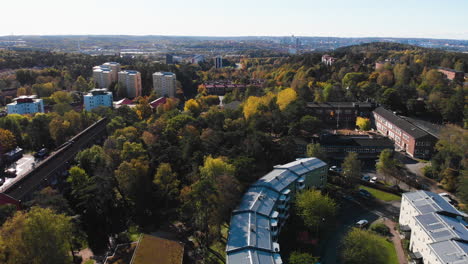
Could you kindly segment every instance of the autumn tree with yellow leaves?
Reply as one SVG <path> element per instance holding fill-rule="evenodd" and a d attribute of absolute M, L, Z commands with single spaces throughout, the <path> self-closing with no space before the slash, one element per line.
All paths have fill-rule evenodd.
<path fill-rule="evenodd" d="M 297 99 L 297 94 L 295 90 L 291 88 L 287 88 L 279 92 L 277 96 L 277 103 L 279 107 L 280 110 L 284 110 L 288 105 Z"/>

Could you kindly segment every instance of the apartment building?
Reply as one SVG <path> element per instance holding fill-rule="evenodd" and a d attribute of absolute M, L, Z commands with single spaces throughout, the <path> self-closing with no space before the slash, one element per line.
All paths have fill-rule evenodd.
<path fill-rule="evenodd" d="M 218 69 L 222 68 L 223 66 L 223 60 L 221 56 L 216 56 L 214 60 L 215 60 L 215 68 Z"/>
<path fill-rule="evenodd" d="M 328 66 L 331 66 L 336 60 L 337 59 L 327 54 L 326 54 L 324 55 L 323 55 L 321 59 L 322 63 L 323 63 Z"/>
<path fill-rule="evenodd" d="M 93 67 L 93 77 L 98 86 L 104 88 L 109 88 L 112 82 L 117 82 L 118 78 L 118 72 L 119 72 L 121 68 L 119 63 L 115 62 L 107 62 L 102 65 Z"/>
<path fill-rule="evenodd" d="M 123 86 L 126 90 L 126 96 L 130 98 L 134 98 L 138 97 L 142 95 L 142 91 L 141 74 L 140 72 L 132 70 L 126 70 L 124 71 L 120 71 L 118 74 L 118 83 Z"/>
<path fill-rule="evenodd" d="M 175 97 L 176 93 L 176 74 L 175 74 L 171 72 L 156 72 L 152 74 L 153 82 L 153 87 L 157 95 L 167 97 Z"/>
<path fill-rule="evenodd" d="M 280 254 L 280 246 L 278 242 L 278 235 L 289 216 L 290 202 L 295 193 L 300 190 L 313 187 L 320 188 L 326 185 L 327 179 L 327 164 L 320 160 L 315 158 L 303 158 L 287 164 L 275 166 L 273 170 L 260 179 L 250 187 L 244 195 L 238 207 L 233 211 L 231 220 L 226 249 L 227 259 L 227 264 L 283 264 Z"/>
<path fill-rule="evenodd" d="M 442 67 L 438 67 L 438 71 L 446 76 L 448 80 L 455 81 L 463 82 L 465 77 L 465 76 L 464 72 Z"/>
<path fill-rule="evenodd" d="M 433 135 L 407 120 L 400 117 L 388 110 L 378 106 L 373 112 L 374 121 L 378 132 L 390 138 L 395 144 L 396 150 L 403 150 L 412 157 L 426 159 L 430 158 L 434 151 L 434 147 L 438 139 Z"/>
<path fill-rule="evenodd" d="M 434 264 L 457 264 L 468 263 L 468 233 L 467 224 L 463 219 L 466 215 L 455 208 L 438 194 L 421 190 L 403 194 L 402 199 L 399 219 L 400 229 L 407 234 L 410 234 L 410 247 L 411 255 L 415 263 Z"/>
<path fill-rule="evenodd" d="M 355 128 L 356 120 L 358 116 L 370 118 L 372 114 L 372 112 L 376 107 L 376 103 L 366 102 L 326 102 L 322 103 L 312 102 L 308 102 L 306 105 L 309 114 L 316 117 L 326 124 L 330 126 L 335 128 L 340 127 Z"/>
<path fill-rule="evenodd" d="M 104 88 L 102 89 L 94 89 L 92 90 L 87 94 L 83 96 L 85 110 L 89 111 L 100 106 L 112 107 L 113 105 L 113 97 L 112 92 L 108 91 L 108 90 Z"/>
<path fill-rule="evenodd" d="M 44 111 L 44 106 L 43 99 L 39 99 L 34 95 L 32 96 L 21 96 L 17 98 L 13 99 L 13 102 L 7 105 L 7 113 L 10 114 L 26 114 L 43 113 Z"/>

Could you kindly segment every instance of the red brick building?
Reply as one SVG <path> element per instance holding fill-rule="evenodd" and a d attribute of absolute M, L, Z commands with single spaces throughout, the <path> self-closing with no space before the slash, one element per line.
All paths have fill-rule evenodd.
<path fill-rule="evenodd" d="M 438 71 L 442 73 L 450 80 L 454 81 L 458 81 L 463 82 L 464 80 L 464 72 L 442 67 L 440 67 L 439 66 Z"/>
<path fill-rule="evenodd" d="M 427 159 L 432 155 L 437 139 L 436 137 L 406 120 L 398 116 L 392 112 L 381 107 L 377 107 L 373 112 L 373 115 L 377 131 L 391 139 L 394 143 L 397 150 L 403 150 L 411 156 L 417 158 Z"/>

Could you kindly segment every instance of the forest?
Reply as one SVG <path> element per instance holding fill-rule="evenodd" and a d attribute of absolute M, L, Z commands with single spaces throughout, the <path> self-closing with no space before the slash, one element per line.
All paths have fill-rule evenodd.
<path fill-rule="evenodd" d="M 44 248 L 43 258 L 52 263 L 71 263 L 63 242 L 75 249 L 89 247 L 95 252 L 104 252 L 108 246 L 108 239 L 111 235 L 120 243 L 131 241 L 134 233 L 151 232 L 171 223 L 182 225 L 183 240 L 196 252 L 191 257 L 194 263 L 218 263 L 210 257 L 210 247 L 222 247 L 221 238 L 232 211 L 247 187 L 277 164 L 287 163 L 297 157 L 295 138 L 310 137 L 325 128 L 319 120 L 308 113 L 305 102 L 350 101 L 373 101 L 400 113 L 424 118 L 440 124 L 449 124 L 436 147 L 438 151 L 427 175 L 439 181 L 450 191 L 457 191 L 463 202 L 468 203 L 468 177 L 466 173 L 468 158 L 466 153 L 468 110 L 465 99 L 467 87 L 460 83 L 447 80 L 436 68 L 440 66 L 467 72 L 468 68 L 468 54 L 452 53 L 397 44 L 375 43 L 338 49 L 329 53 L 337 59 L 331 67 L 321 63 L 322 53 L 301 54 L 290 57 L 245 57 L 239 60 L 243 68 L 214 69 L 211 62 L 200 65 L 167 65 L 153 62 L 147 58 L 122 58 L 115 56 L 91 56 L 65 53 L 0 51 L 0 68 L 11 69 L 15 74 L 0 75 L 0 90 L 17 89 L 17 95 L 35 94 L 44 99 L 51 112 L 31 116 L 9 115 L 0 118 L 0 144 L 3 153 L 17 146 L 34 151 L 44 147 L 53 149 L 100 118 L 108 118 L 107 138 L 102 145 L 95 145 L 80 152 L 68 172 L 66 181 L 60 189 L 47 188 L 37 192 L 32 200 L 26 203 L 29 211 L 15 213 L 10 206 L 0 206 L 0 263 L 28 263 L 27 258 L 18 250 L 39 247 L 40 241 L 27 233 L 39 223 L 26 219 L 45 219 L 57 225 L 49 231 L 59 233 L 56 247 Z M 78 109 L 82 101 L 80 94 L 96 87 L 91 75 L 91 68 L 107 61 L 117 61 L 126 68 L 141 71 L 144 97 L 137 98 L 135 108 L 124 106 L 114 109 L 101 107 L 89 112 Z M 178 98 L 172 98 L 154 110 L 147 104 L 153 99 L 151 74 L 156 71 L 172 71 L 176 73 L 179 87 Z M 201 84 L 205 81 L 225 79 L 242 84 L 252 79 L 264 80 L 261 88 L 250 87 L 244 92 L 236 90 L 225 95 L 223 103 L 239 101 L 239 107 L 221 108 L 217 97 L 208 95 Z M 381 69 L 375 69 L 375 62 L 385 62 Z M 4 98 L 3 104 L 11 101 L 11 96 Z"/>

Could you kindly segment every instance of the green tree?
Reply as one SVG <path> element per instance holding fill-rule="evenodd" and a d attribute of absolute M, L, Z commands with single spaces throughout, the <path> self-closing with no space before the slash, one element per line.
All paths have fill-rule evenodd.
<path fill-rule="evenodd" d="M 302 130 L 312 134 L 318 132 L 321 126 L 321 122 L 318 118 L 308 115 L 306 115 L 301 118 L 299 123 Z"/>
<path fill-rule="evenodd" d="M 319 143 L 312 143 L 307 145 L 307 157 L 315 157 L 323 161 L 327 160 L 326 156 L 326 152 L 323 150 Z"/>
<path fill-rule="evenodd" d="M 142 197 L 147 194 L 148 188 L 150 184 L 148 176 L 149 166 L 148 162 L 143 160 L 137 159 L 133 159 L 131 160 L 122 162 L 119 166 L 115 172 L 115 176 L 121 189 L 126 196 L 136 203 L 139 201 L 142 201 Z"/>
<path fill-rule="evenodd" d="M 0 154 L 6 153 L 7 152 L 15 148 L 16 146 L 16 139 L 12 132 L 10 131 L 5 129 L 1 129 L 0 127 Z"/>
<path fill-rule="evenodd" d="M 382 243 L 387 243 L 385 239 L 372 232 L 365 230 L 354 228 L 348 232 L 343 241 L 344 250 L 343 253 L 343 259 L 345 264 L 384 264 L 388 263 L 389 256 L 384 244 Z"/>
<path fill-rule="evenodd" d="M 125 86 L 119 83 L 117 83 L 114 88 L 115 92 L 116 90 L 117 99 L 122 99 L 127 97 L 127 91 Z"/>
<path fill-rule="evenodd" d="M 69 134 L 70 122 L 66 121 L 61 118 L 54 118 L 49 124 L 49 131 L 52 138 L 54 140 L 56 145 L 58 146 L 65 142 L 66 138 L 71 134 Z"/>
<path fill-rule="evenodd" d="M 153 180 L 153 182 L 156 186 L 158 191 L 163 197 L 167 206 L 167 203 L 176 199 L 179 194 L 179 190 L 180 182 L 177 178 L 177 174 L 173 172 L 170 163 L 161 163 L 158 168 Z"/>
<path fill-rule="evenodd" d="M 290 255 L 288 264 L 313 264 L 319 261 L 319 258 L 315 257 L 308 253 L 299 252 L 297 251 L 293 251 Z"/>
<path fill-rule="evenodd" d="M 376 165 L 377 171 L 383 175 L 384 175 L 385 179 L 386 182 L 388 178 L 398 176 L 399 172 L 399 162 L 393 156 L 393 151 L 390 149 L 385 149 L 380 153 L 379 158 L 379 160 Z"/>
<path fill-rule="evenodd" d="M 32 118 L 30 123 L 27 129 L 27 132 L 31 140 L 32 147 L 35 149 L 39 149 L 43 147 L 49 147 L 53 145 L 53 141 L 50 132 L 49 128 L 49 124 L 51 120 L 51 116 L 43 113 L 38 113 Z"/>
<path fill-rule="evenodd" d="M 411 77 L 411 72 L 409 67 L 405 64 L 398 64 L 394 67 L 393 71 L 395 79 L 395 84 L 399 86 L 401 86 L 409 84 Z"/>
<path fill-rule="evenodd" d="M 147 151 L 146 151 L 141 143 L 130 142 L 126 142 L 123 144 L 123 148 L 121 152 L 121 158 L 122 160 L 141 159 L 147 159 Z"/>
<path fill-rule="evenodd" d="M 337 206 L 334 200 L 326 195 L 322 195 L 320 191 L 313 189 L 305 190 L 297 194 L 295 206 L 299 216 L 301 217 L 305 225 L 312 230 L 317 230 L 320 228 L 326 227 L 328 224 L 332 223 L 336 215 L 337 210 Z"/>
<path fill-rule="evenodd" d="M 86 173 L 90 175 L 94 175 L 98 170 L 104 168 L 106 165 L 106 155 L 102 147 L 98 145 L 93 145 L 92 147 L 85 149 L 81 151 L 76 155 L 75 159 L 79 167 L 83 168 Z"/>
<path fill-rule="evenodd" d="M 359 159 L 358 158 L 358 154 L 354 152 L 349 152 L 342 163 L 343 173 L 345 180 L 349 185 L 355 187 L 361 178 L 361 163 Z"/>
<path fill-rule="evenodd" d="M 468 203 L 468 171 L 462 171 L 461 176 L 462 174 L 461 180 L 460 178 L 459 184 L 457 188 L 457 194 L 458 196 L 465 204 Z"/>
<path fill-rule="evenodd" d="M 58 264 L 71 263 L 70 250 L 70 244 L 72 236 L 72 229 L 71 218 L 61 214 L 56 214 L 50 209 L 45 209 L 38 207 L 34 207 L 28 212 L 19 211 L 2 226 L 0 230 L 0 262 L 8 264 Z"/>
<path fill-rule="evenodd" d="M 27 203 L 27 207 L 38 206 L 44 208 L 51 208 L 54 212 L 61 213 L 67 215 L 73 215 L 70 207 L 68 202 L 63 195 L 56 190 L 51 187 L 47 187 L 37 192 L 33 195 L 33 199 Z"/>
<path fill-rule="evenodd" d="M 70 94 L 71 93 L 69 93 L 65 91 L 56 91 L 50 96 L 53 101 L 57 104 L 63 103 L 65 104 L 69 104 L 73 102 L 73 100 Z"/>
<path fill-rule="evenodd" d="M 73 85 L 73 89 L 76 91 L 84 92 L 88 91 L 89 86 L 86 80 L 83 76 L 79 76 L 76 81 L 75 81 Z"/>

